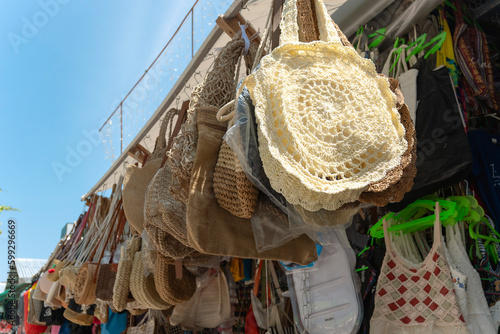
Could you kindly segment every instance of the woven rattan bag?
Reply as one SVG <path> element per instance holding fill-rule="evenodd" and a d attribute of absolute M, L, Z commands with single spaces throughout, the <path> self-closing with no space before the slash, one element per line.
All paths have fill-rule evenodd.
<path fill-rule="evenodd" d="M 220 207 L 214 195 L 213 184 L 213 175 L 222 143 L 222 138 L 227 128 L 227 123 L 217 121 L 216 116 L 218 108 L 206 109 L 197 111 L 198 140 L 196 155 L 194 162 L 187 208 L 187 221 L 188 241 L 190 245 L 201 253 L 246 258 L 259 258 L 277 260 L 288 260 L 296 263 L 307 264 L 317 259 L 315 243 L 304 235 L 279 247 L 259 253 L 257 249 L 250 220 L 237 217 Z M 212 70 L 207 76 L 213 75 L 219 78 L 225 78 L 227 92 L 226 105 L 232 97 L 235 87 L 234 77 L 235 69 L 244 46 L 244 41 L 240 39 L 234 39 L 225 46 L 216 59 Z"/>
<path fill-rule="evenodd" d="M 166 258 L 160 254 L 157 256 L 156 263 L 156 268 L 154 278 L 156 290 L 161 298 L 168 303 L 172 305 L 177 305 L 187 301 L 192 297 L 196 290 L 196 277 L 183 267 L 182 270 L 182 278 L 177 278 L 175 265 L 169 264 Z"/>
<path fill-rule="evenodd" d="M 164 301 L 158 294 L 155 287 L 155 280 L 152 274 L 145 276 L 144 269 L 144 264 L 141 251 L 137 251 L 134 255 L 130 278 L 130 290 L 135 299 L 140 303 L 148 308 L 159 310 L 165 310 L 171 307 L 171 305 Z"/>
<path fill-rule="evenodd" d="M 262 59 L 259 69 L 245 79 L 244 84 L 248 89 L 254 103 L 258 129 L 259 149 L 265 171 L 274 189 L 283 194 L 287 201 L 311 211 L 322 209 L 333 210 L 358 199 L 361 193 L 367 189 L 371 183 L 382 180 L 388 172 L 398 166 L 407 147 L 405 131 L 396 108 L 396 98 L 390 90 L 388 79 L 379 77 L 371 60 L 361 58 L 352 48 L 343 46 L 322 0 L 314 0 L 320 40 L 304 44 L 299 39 L 296 0 L 286 0 L 282 13 L 280 46 Z"/>
<path fill-rule="evenodd" d="M 171 109 L 166 115 L 161 124 L 159 133 L 154 151 L 148 158 L 147 162 L 142 168 L 132 165 L 127 168 L 123 192 L 123 205 L 128 222 L 140 236 L 144 228 L 144 208 L 145 194 L 148 186 L 154 176 L 160 167 L 167 148 L 166 135 L 167 127 L 171 125 L 172 117 L 177 113 L 177 109 Z"/>
<path fill-rule="evenodd" d="M 126 309 L 129 300 L 130 288 L 130 277 L 135 253 L 140 249 L 141 243 L 141 238 L 133 237 L 127 241 L 127 247 L 122 247 L 121 256 L 118 266 L 117 273 L 113 289 L 113 306 L 119 313 Z"/>
<path fill-rule="evenodd" d="M 259 191 L 247 177 L 236 154 L 227 143 L 224 139 L 218 155 L 217 163 L 214 172 L 213 181 L 214 193 L 219 205 L 235 216 L 242 218 L 251 218 L 256 209 L 258 199 Z M 256 56 L 257 48 L 254 44 L 251 44 L 248 51 L 247 64 L 253 64 Z M 238 62 L 237 68 L 236 81 L 239 77 L 240 64 Z M 229 123 L 229 128 L 233 124 L 232 119 Z M 224 119 L 220 114 L 219 120 Z"/>

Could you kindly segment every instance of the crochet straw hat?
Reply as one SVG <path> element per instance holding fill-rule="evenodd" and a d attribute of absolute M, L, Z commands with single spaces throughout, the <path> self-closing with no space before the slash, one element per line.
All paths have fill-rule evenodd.
<path fill-rule="evenodd" d="M 388 80 L 378 75 L 372 62 L 359 56 L 352 48 L 344 46 L 322 0 L 315 0 L 320 41 L 308 43 L 299 42 L 296 0 L 286 0 L 282 14 L 280 46 L 262 59 L 259 69 L 245 79 L 244 84 L 248 89 L 255 106 L 256 119 L 258 126 L 259 149 L 265 171 L 270 180 L 272 187 L 284 195 L 288 202 L 310 211 L 316 211 L 321 209 L 334 210 L 358 199 L 362 192 L 368 189 L 370 184 L 381 180 L 401 163 L 401 158 L 408 146 L 397 108 L 395 95 L 391 92 Z"/>

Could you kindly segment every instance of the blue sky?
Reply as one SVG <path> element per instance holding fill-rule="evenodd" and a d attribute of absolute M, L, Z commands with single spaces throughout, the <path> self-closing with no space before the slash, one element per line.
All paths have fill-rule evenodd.
<path fill-rule="evenodd" d="M 2 234 L 0 238 L 0 281 L 5 281 L 7 270 L 7 218 L 14 217 L 18 223 L 16 257 L 47 259 L 59 239 L 61 229 L 64 223 L 75 221 L 84 208 L 80 199 L 110 167 L 111 161 L 106 159 L 102 143 L 91 147 L 89 153 L 59 180 L 53 168 L 54 163 L 64 164 L 70 149 L 76 150 L 80 142 L 87 140 L 83 132 L 98 129 L 120 100 L 140 77 L 169 39 L 195 1 L 166 1 L 150 0 L 92 1 L 64 0 L 18 1 L 0 1 L 0 159 L 0 204 L 19 208 L 22 212 L 3 212 L 0 216 Z M 40 14 L 45 3 L 46 15 Z"/>

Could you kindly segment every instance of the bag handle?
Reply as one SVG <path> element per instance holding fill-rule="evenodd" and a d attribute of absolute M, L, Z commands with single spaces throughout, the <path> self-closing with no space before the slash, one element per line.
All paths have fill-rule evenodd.
<path fill-rule="evenodd" d="M 163 167 L 168 157 L 166 153 L 167 152 L 169 151 L 173 143 L 173 140 L 178 134 L 182 125 L 186 119 L 187 111 L 189 108 L 190 101 L 186 99 L 183 103 L 180 110 L 179 109 L 177 120 L 174 128 L 170 136 L 166 150 L 162 160 L 161 167 Z"/>
<path fill-rule="evenodd" d="M 281 33 L 280 38 L 280 46 L 287 44 L 295 44 L 300 43 L 299 36 L 299 32 L 297 0 L 286 0 L 283 6 L 282 17 L 280 24 Z M 329 15 L 325 6 L 322 0 L 312 0 L 315 4 L 315 9 L 319 33 L 319 40 L 325 42 L 342 44 L 335 28 L 333 21 Z"/>

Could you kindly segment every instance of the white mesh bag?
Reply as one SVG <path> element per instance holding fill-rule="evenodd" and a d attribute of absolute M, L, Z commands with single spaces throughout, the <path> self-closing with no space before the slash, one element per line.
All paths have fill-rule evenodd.
<path fill-rule="evenodd" d="M 407 147 L 404 130 L 396 106 L 396 96 L 391 92 L 388 80 L 378 75 L 372 62 L 359 56 L 353 48 L 342 46 L 333 22 L 329 16 L 322 0 L 315 0 L 320 40 L 309 43 L 299 42 L 296 0 L 286 0 L 282 13 L 280 46 L 262 59 L 259 68 L 244 80 L 255 106 L 256 119 L 258 126 L 259 150 L 263 163 L 264 170 L 274 189 L 283 194 L 287 201 L 310 211 L 316 211 L 321 209 L 334 210 L 347 203 L 357 200 L 362 192 L 372 183 L 382 180 L 387 173 L 398 166 Z"/>

